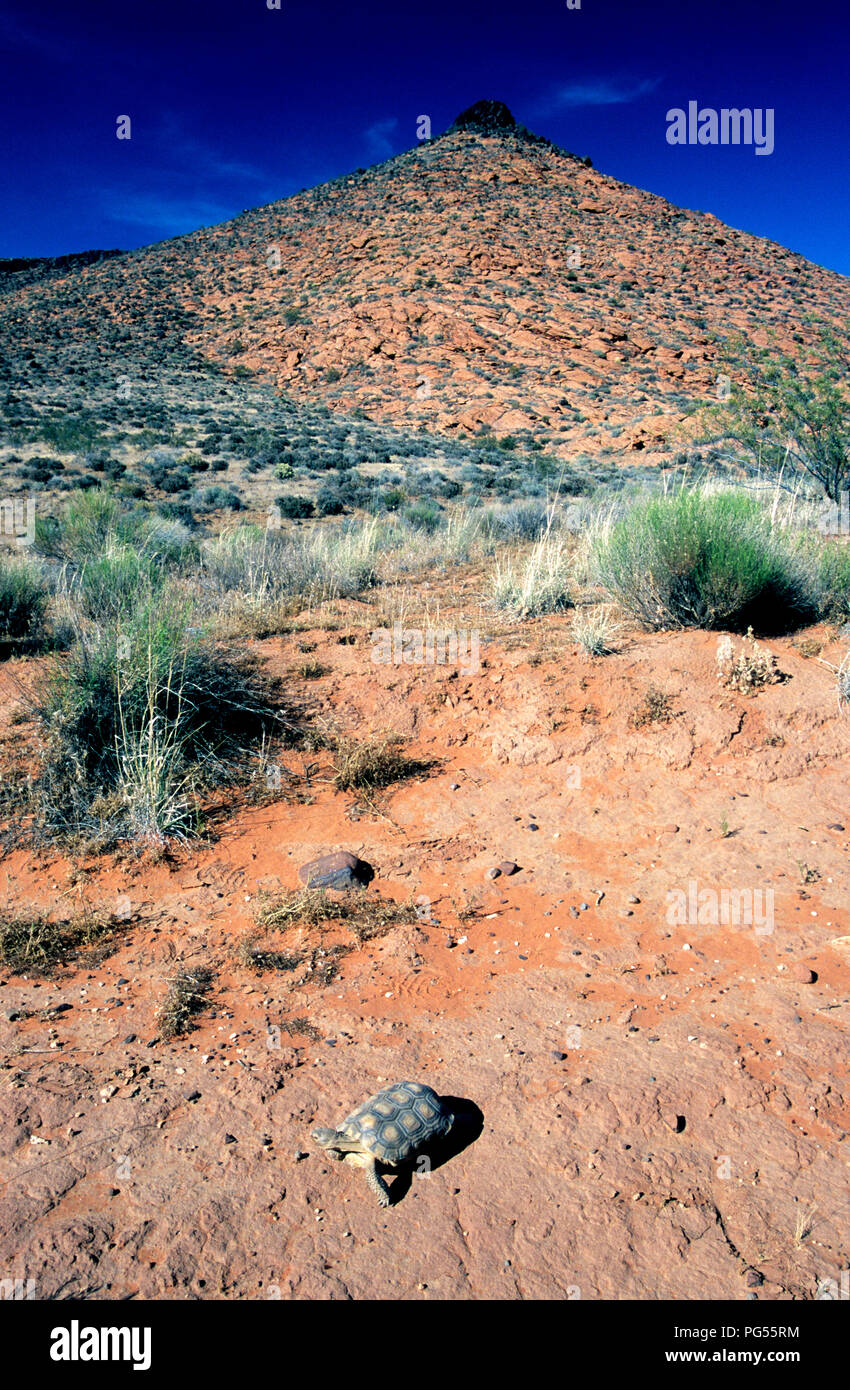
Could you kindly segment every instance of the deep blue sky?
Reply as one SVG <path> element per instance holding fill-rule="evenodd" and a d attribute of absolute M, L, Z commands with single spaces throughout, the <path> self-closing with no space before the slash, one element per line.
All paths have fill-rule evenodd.
<path fill-rule="evenodd" d="M 427 113 L 437 134 L 463 108 L 483 96 L 505 100 L 519 121 L 579 154 L 588 154 L 601 171 L 786 245 L 815 261 L 850 274 L 850 144 L 847 0 L 583 0 L 576 11 L 563 0 L 404 0 L 369 4 L 283 0 L 279 11 L 267 9 L 267 0 L 68 0 L 0 0 L 0 187 L 0 255 L 52 255 L 95 247 L 135 247 L 212 223 L 401 151 L 416 143 L 416 117 Z M 767 158 L 746 147 L 671 147 L 665 140 L 667 110 L 693 100 L 710 107 L 775 108 L 775 152 Z M 116 140 L 116 117 L 132 117 L 132 140 Z"/>

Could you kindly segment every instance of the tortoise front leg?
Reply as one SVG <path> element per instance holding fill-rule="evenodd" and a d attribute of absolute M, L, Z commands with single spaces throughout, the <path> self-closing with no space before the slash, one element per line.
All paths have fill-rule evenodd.
<path fill-rule="evenodd" d="M 376 1161 L 373 1155 L 364 1155 L 362 1163 L 367 1183 L 382 1207 L 388 1207 L 390 1203 L 390 1191 L 382 1176 L 377 1172 Z"/>

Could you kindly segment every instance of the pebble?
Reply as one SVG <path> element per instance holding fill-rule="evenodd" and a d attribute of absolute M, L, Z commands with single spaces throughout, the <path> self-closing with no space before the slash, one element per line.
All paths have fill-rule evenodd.
<path fill-rule="evenodd" d="M 489 879 L 494 880 L 501 876 L 502 871 L 497 865 L 487 870 L 485 876 Z"/>
<path fill-rule="evenodd" d="M 518 872 L 519 867 L 514 861 L 502 861 L 499 866 L 500 872 L 506 876 L 510 876 Z"/>
<path fill-rule="evenodd" d="M 812 983 L 816 981 L 817 977 L 816 972 L 802 963 L 798 962 L 792 965 L 789 972 L 792 978 L 801 983 Z"/>

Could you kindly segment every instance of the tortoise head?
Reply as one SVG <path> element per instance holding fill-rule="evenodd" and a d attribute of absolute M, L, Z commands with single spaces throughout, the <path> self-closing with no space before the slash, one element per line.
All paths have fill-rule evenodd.
<path fill-rule="evenodd" d="M 327 1148 L 331 1146 L 338 1137 L 338 1131 L 327 1128 L 318 1128 L 312 1131 L 311 1137 L 314 1143 L 322 1148 Z"/>

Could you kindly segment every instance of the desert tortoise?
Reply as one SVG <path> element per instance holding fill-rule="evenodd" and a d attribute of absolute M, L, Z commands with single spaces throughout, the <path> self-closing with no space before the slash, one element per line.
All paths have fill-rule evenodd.
<path fill-rule="evenodd" d="M 365 1170 L 366 1181 L 382 1206 L 389 1206 L 390 1194 L 387 1185 L 377 1171 L 376 1162 L 392 1168 L 420 1153 L 429 1143 L 448 1132 L 454 1120 L 451 1110 L 429 1086 L 418 1082 L 400 1081 L 386 1086 L 350 1114 L 337 1129 L 319 1128 L 312 1132 L 312 1140 L 337 1160 L 345 1160 Z"/>

